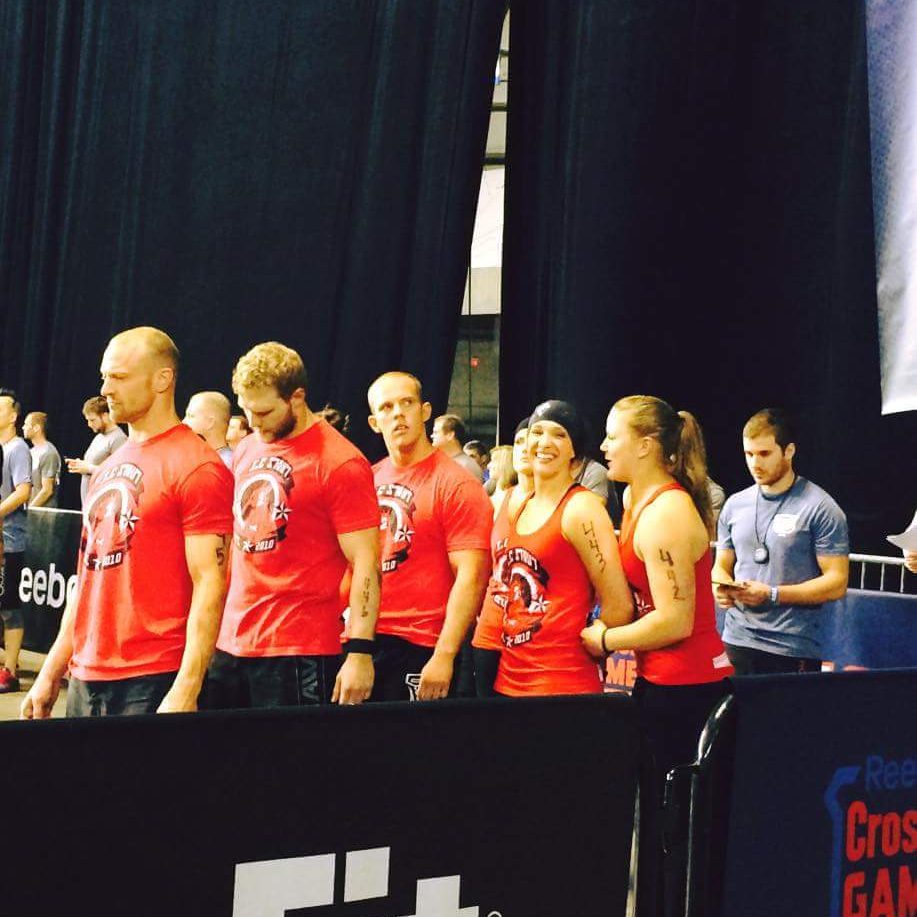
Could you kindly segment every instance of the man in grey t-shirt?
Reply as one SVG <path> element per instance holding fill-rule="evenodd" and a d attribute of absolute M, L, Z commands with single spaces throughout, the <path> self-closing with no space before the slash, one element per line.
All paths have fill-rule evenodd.
<path fill-rule="evenodd" d="M 2 475 L 0 479 L 0 525 L 2 529 L 0 560 L 0 612 L 4 625 L 4 665 L 0 667 L 0 693 L 16 692 L 20 689 L 17 667 L 24 634 L 24 622 L 18 593 L 26 543 L 26 508 L 31 492 L 31 458 L 25 441 L 17 435 L 16 425 L 21 410 L 16 394 L 7 389 L 0 389 L 0 444 L 2 448 Z"/>
<path fill-rule="evenodd" d="M 47 438 L 47 414 L 43 412 L 31 412 L 26 417 L 23 424 L 23 436 L 33 444 L 31 448 L 32 476 L 32 492 L 29 506 L 34 507 L 42 507 L 53 508 L 58 506 L 58 493 L 60 482 L 61 458 L 57 449 Z"/>
<path fill-rule="evenodd" d="M 463 451 L 463 446 L 467 437 L 463 420 L 456 414 L 446 414 L 435 418 L 431 439 L 433 445 L 465 469 L 482 484 L 484 480 L 483 471 L 478 463 Z"/>
<path fill-rule="evenodd" d="M 744 457 L 756 484 L 728 498 L 719 517 L 717 552 L 713 573 L 717 602 L 727 610 L 723 641 L 737 675 L 816 671 L 821 670 L 820 611 L 823 603 L 844 597 L 847 588 L 849 557 L 848 531 L 845 514 L 824 490 L 794 472 L 795 444 L 785 415 L 777 409 L 765 409 L 752 416 L 743 428 Z"/>
<path fill-rule="evenodd" d="M 84 402 L 83 414 L 88 426 L 95 434 L 82 459 L 66 459 L 68 471 L 82 475 L 81 486 L 81 504 L 85 499 L 91 475 L 102 462 L 128 440 L 122 429 L 111 420 L 106 399 L 101 396 L 95 396 Z"/>

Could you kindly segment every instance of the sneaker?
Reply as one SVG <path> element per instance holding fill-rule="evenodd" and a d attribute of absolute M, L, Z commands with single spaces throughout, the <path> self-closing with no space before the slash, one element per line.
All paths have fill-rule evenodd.
<path fill-rule="evenodd" d="M 5 693 L 14 693 L 20 691 L 20 684 L 19 679 L 12 674 L 9 669 L 4 666 L 0 666 L 0 694 Z"/>

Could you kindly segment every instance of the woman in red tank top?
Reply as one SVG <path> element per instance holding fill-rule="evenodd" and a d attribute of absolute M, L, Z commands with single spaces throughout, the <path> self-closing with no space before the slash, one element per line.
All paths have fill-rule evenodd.
<path fill-rule="evenodd" d="M 495 536 L 494 603 L 502 609 L 502 653 L 494 687 L 497 693 L 510 696 L 597 693 L 603 689 L 599 669 L 578 638 L 597 596 L 608 624 L 621 624 L 631 618 L 633 605 L 620 563 L 613 527 L 599 498 L 573 482 L 584 452 L 585 428 L 573 405 L 551 400 L 537 407 L 529 420 L 528 447 L 535 489 L 517 509 L 498 518 Z"/>
<path fill-rule="evenodd" d="M 633 695 L 641 710 L 641 719 L 650 752 L 641 779 L 641 830 L 655 841 L 641 845 L 637 899 L 640 916 L 662 914 L 666 908 L 662 886 L 662 849 L 659 824 L 666 773 L 674 766 L 693 762 L 704 721 L 725 692 L 724 678 L 733 672 L 716 629 L 712 588 L 710 539 L 712 516 L 707 485 L 706 456 L 700 427 L 689 412 L 675 412 L 664 400 L 647 396 L 634 396 L 617 401 L 609 414 L 603 448 L 609 467 L 609 478 L 626 483 L 621 539 L 622 564 L 636 600 L 637 618 L 630 624 L 608 627 L 599 621 L 582 632 L 588 651 L 598 656 L 621 649 L 634 649 L 637 659 L 637 678 Z"/>

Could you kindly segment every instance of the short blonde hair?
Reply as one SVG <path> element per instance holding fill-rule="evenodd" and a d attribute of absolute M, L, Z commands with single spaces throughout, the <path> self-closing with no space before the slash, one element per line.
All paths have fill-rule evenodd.
<path fill-rule="evenodd" d="M 373 390 L 381 381 L 393 378 L 405 378 L 411 381 L 415 387 L 418 400 L 423 404 L 423 395 L 421 382 L 417 377 L 410 373 L 404 371 L 396 370 L 394 371 L 387 371 L 376 378 L 369 387 L 367 393 L 368 404 L 371 412 L 375 412 L 375 407 L 373 401 Z"/>
<path fill-rule="evenodd" d="M 272 341 L 256 345 L 240 358 L 232 374 L 232 388 L 234 393 L 239 394 L 240 390 L 272 385 L 283 399 L 288 400 L 298 388 L 307 389 L 307 375 L 302 359 L 296 351 L 278 342 Z"/>

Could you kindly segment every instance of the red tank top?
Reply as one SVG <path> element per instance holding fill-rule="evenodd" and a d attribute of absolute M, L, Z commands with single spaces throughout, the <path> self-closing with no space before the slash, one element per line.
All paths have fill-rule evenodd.
<path fill-rule="evenodd" d="M 503 586 L 500 576 L 506 553 L 506 543 L 509 532 L 508 508 L 514 489 L 507 493 L 500 506 L 492 529 L 491 538 L 492 570 L 482 607 L 473 636 L 472 643 L 475 648 L 498 651 L 502 649 L 502 626 L 503 608 L 495 602 L 495 596 L 501 593 Z"/>
<path fill-rule="evenodd" d="M 494 601 L 502 610 L 502 654 L 494 689 L 499 693 L 512 696 L 600 693 L 602 689 L 599 667 L 582 646 L 579 635 L 594 604 L 594 592 L 586 571 L 576 551 L 563 536 L 561 525 L 563 511 L 570 498 L 584 488 L 576 484 L 569 489 L 547 521 L 533 533 L 523 535 L 516 532 L 516 523 L 530 497 L 506 523 L 506 536 L 496 544 L 501 559 L 493 577 L 502 585 L 494 594 Z"/>
<path fill-rule="evenodd" d="M 696 684 L 713 682 L 734 674 L 717 631 L 711 580 L 712 555 L 709 547 L 695 564 L 695 610 L 693 630 L 687 638 L 661 649 L 645 651 L 635 651 L 638 675 L 653 683 L 665 685 Z M 624 512 L 621 529 L 620 552 L 624 573 L 633 591 L 638 618 L 655 610 L 645 564 L 635 553 L 633 541 L 640 514 L 661 494 L 670 490 L 685 490 L 679 483 L 672 482 L 657 489 L 644 503 L 635 517 L 631 519 L 629 509 Z"/>

